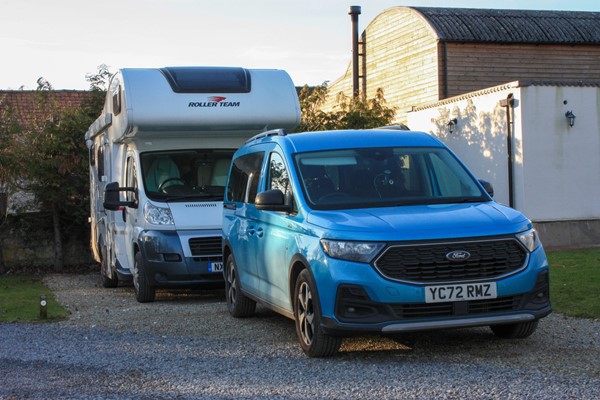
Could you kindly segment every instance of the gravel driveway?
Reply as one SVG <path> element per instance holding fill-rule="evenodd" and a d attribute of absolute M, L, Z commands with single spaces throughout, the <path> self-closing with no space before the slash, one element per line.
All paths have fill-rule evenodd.
<path fill-rule="evenodd" d="M 293 322 L 263 308 L 252 318 L 235 320 L 229 316 L 222 291 L 200 292 L 157 292 L 157 301 L 148 305 L 135 302 L 132 288 L 102 289 L 96 275 L 50 275 L 45 281 L 71 313 L 69 320 L 47 324 L 0 324 L 0 398 L 199 398 L 222 399 L 252 398 L 259 399 L 388 399 L 411 398 L 482 399 L 600 399 L 600 321 L 570 318 L 554 314 L 542 320 L 537 332 L 527 340 L 499 340 L 486 328 L 464 329 L 404 335 L 392 338 L 366 337 L 346 339 L 337 358 L 311 359 L 303 354 L 296 339 Z"/>

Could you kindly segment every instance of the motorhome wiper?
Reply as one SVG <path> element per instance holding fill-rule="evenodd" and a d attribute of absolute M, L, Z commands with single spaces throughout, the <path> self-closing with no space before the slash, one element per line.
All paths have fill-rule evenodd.
<path fill-rule="evenodd" d="M 194 195 L 174 196 L 168 196 L 161 199 L 167 202 L 174 201 L 212 201 L 222 201 L 224 196 L 205 194 L 192 194 Z"/>

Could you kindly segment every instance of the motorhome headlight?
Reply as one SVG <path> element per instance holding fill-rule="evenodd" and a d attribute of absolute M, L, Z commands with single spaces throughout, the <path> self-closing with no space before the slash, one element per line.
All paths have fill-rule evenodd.
<path fill-rule="evenodd" d="M 367 263 L 371 262 L 374 258 L 384 246 L 384 243 L 372 242 L 364 242 L 342 241 L 325 239 L 321 239 L 320 243 L 321 243 L 323 249 L 327 255 L 334 258 Z"/>
<path fill-rule="evenodd" d="M 172 214 L 169 208 L 159 207 L 147 201 L 144 207 L 144 217 L 147 222 L 151 224 L 158 225 L 174 225 Z"/>
<path fill-rule="evenodd" d="M 520 233 L 516 235 L 519 241 L 532 253 L 541 243 L 539 239 L 538 235 L 535 229 L 531 229 L 524 232 Z"/>

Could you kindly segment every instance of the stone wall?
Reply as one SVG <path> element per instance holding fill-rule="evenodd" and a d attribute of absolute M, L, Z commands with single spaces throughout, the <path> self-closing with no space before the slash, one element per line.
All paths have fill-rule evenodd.
<path fill-rule="evenodd" d="M 38 215 L 33 214 L 17 217 L 10 215 L 1 221 L 0 238 L 5 269 L 31 267 L 52 270 L 54 263 L 54 244 L 52 228 L 46 220 Z M 89 235 L 73 231 L 65 239 L 63 244 L 64 262 L 65 266 L 85 265 L 94 263 L 89 247 Z"/>

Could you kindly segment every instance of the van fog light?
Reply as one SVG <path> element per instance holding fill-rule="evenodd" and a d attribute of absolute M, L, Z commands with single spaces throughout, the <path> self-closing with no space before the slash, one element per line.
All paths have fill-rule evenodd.
<path fill-rule="evenodd" d="M 170 262 L 180 262 L 182 259 L 180 255 L 176 253 L 165 253 L 164 255 L 163 253 L 164 260 Z"/>

